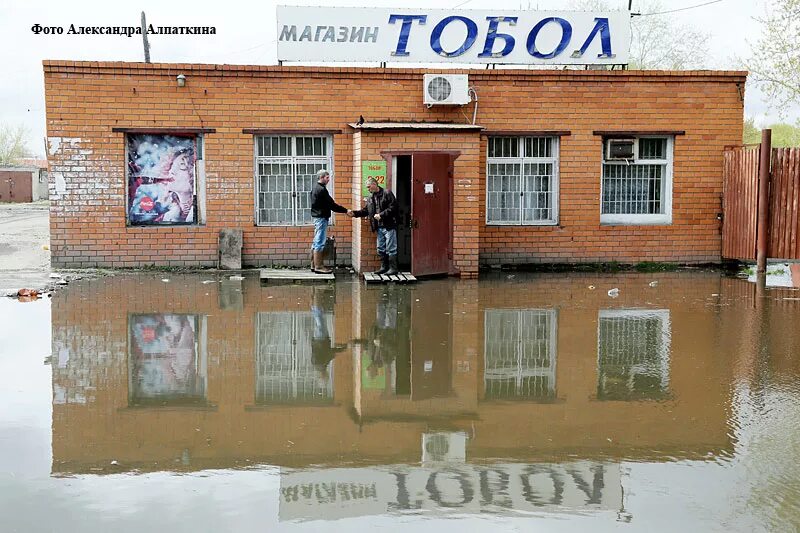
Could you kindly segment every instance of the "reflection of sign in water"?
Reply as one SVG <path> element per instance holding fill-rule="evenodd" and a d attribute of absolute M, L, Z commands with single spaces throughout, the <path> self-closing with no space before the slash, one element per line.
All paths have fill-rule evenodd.
<path fill-rule="evenodd" d="M 150 400 L 167 400 L 204 399 L 206 394 L 206 355 L 200 332 L 200 317 L 196 315 L 172 314 L 143 314 L 131 316 L 129 320 L 129 369 L 131 403 Z"/>
<path fill-rule="evenodd" d="M 436 512 L 504 513 L 553 511 L 567 509 L 590 511 L 609 510 L 617 511 L 622 508 L 622 490 L 619 464 L 577 462 L 564 464 L 533 464 L 463 465 L 438 468 L 423 468 L 401 465 L 376 468 L 313 470 L 281 473 L 280 520 L 298 520 L 331 519 L 417 510 Z"/>

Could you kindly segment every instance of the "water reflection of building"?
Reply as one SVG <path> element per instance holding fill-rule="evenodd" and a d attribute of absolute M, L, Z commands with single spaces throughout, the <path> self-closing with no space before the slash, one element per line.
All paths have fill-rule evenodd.
<path fill-rule="evenodd" d="M 53 474 L 139 470 L 225 468 L 262 463 L 304 469 L 310 465 L 374 465 L 369 469 L 337 476 L 318 469 L 314 483 L 393 475 L 395 500 L 421 480 L 426 508 L 439 497 L 465 499 L 459 480 L 468 479 L 478 502 L 481 483 L 507 483 L 521 492 L 493 497 L 517 508 L 547 485 L 525 492 L 520 471 L 552 468 L 572 477 L 563 457 L 585 462 L 590 472 L 602 466 L 607 483 L 619 478 L 619 461 L 709 457 L 731 450 L 726 402 L 733 370 L 716 347 L 716 319 L 696 293 L 720 293 L 720 279 L 714 275 L 686 277 L 662 275 L 657 292 L 647 285 L 652 277 L 633 275 L 607 281 L 621 289 L 616 301 L 578 276 L 542 277 L 525 282 L 428 280 L 413 287 L 370 288 L 345 282 L 325 292 L 306 286 L 260 287 L 255 279 L 244 280 L 241 306 L 221 306 L 216 284 L 202 284 L 196 276 L 175 276 L 166 287 L 154 278 L 158 291 L 141 290 L 142 278 L 117 277 L 77 286 L 53 297 L 53 338 L 59 364 L 54 370 Z M 128 401 L 135 382 L 129 343 L 131 317 L 159 315 L 196 317 L 196 361 L 205 360 L 203 404 L 150 405 L 131 409 Z M 285 486 L 304 486 L 303 476 L 292 469 Z M 426 462 L 416 471 L 392 466 L 387 473 L 380 465 L 405 465 Z M 456 474 L 434 476 L 433 492 L 427 489 L 430 475 L 447 470 Z M 499 458 L 505 464 L 522 463 L 490 471 Z M 314 347 L 327 349 L 327 356 L 315 356 Z M 410 492 L 406 500 L 413 506 L 419 497 Z M 62 401 L 81 396 L 83 403 Z M 96 305 L 80 305 L 85 297 Z"/>
<path fill-rule="evenodd" d="M 668 396 L 669 372 L 670 324 L 668 310 L 604 310 L 599 311 L 598 324 L 598 383 L 597 398 L 601 400 L 623 400 L 662 399 Z"/>
<path fill-rule="evenodd" d="M 555 398 L 556 372 L 556 364 L 557 316 L 555 310 L 515 309 L 486 309 L 485 314 L 485 340 L 484 355 L 485 359 L 484 384 L 486 399 L 518 399 L 546 401 Z"/>

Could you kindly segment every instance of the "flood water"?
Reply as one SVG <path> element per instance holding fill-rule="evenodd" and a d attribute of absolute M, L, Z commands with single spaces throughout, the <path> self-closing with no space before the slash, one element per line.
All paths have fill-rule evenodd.
<path fill-rule="evenodd" d="M 345 276 L 333 285 L 261 285 L 256 274 L 238 282 L 220 274 L 123 275 L 74 283 L 49 299 L 26 303 L 0 299 L 0 528 L 5 531 L 469 531 L 795 531 L 800 523 L 800 291 L 789 287 L 757 291 L 755 284 L 709 271 L 648 274 L 490 274 L 478 281 L 432 280 L 401 286 L 367 286 Z"/>

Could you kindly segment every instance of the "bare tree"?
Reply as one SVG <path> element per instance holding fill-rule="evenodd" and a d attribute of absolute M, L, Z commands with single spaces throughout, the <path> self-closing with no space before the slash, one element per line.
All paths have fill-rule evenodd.
<path fill-rule="evenodd" d="M 757 19 L 762 25 L 762 33 L 756 44 L 752 46 L 752 56 L 744 63 L 752 74 L 755 82 L 759 84 L 767 98 L 767 104 L 781 114 L 791 105 L 800 103 L 800 0 L 771 0 L 765 17 Z"/>
<path fill-rule="evenodd" d="M 28 133 L 26 129 L 23 125 L 12 126 L 7 124 L 0 124 L 0 164 L 5 165 L 9 165 L 17 163 L 19 159 L 30 156 L 30 152 L 26 144 L 26 140 Z"/>
<path fill-rule="evenodd" d="M 681 70 L 705 68 L 708 55 L 709 34 L 693 27 L 677 21 L 667 13 L 660 13 L 666 10 L 660 0 L 636 0 L 633 7 L 636 15 L 631 18 L 631 42 L 629 68 L 641 70 Z M 572 0 L 571 5 L 574 9 L 594 11 L 609 11 L 612 7 L 604 0 Z"/>

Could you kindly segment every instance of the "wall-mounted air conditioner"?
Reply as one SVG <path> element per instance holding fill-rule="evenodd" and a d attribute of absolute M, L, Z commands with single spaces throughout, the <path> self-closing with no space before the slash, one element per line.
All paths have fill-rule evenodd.
<path fill-rule="evenodd" d="M 605 148 L 604 157 L 606 161 L 625 160 L 630 160 L 635 159 L 637 144 L 636 139 L 607 139 L 605 142 Z"/>
<path fill-rule="evenodd" d="M 439 433 L 424 433 L 422 445 L 422 463 L 437 462 L 463 463 L 466 459 L 466 445 L 467 435 L 463 432 L 443 432 Z"/>
<path fill-rule="evenodd" d="M 464 105 L 470 103 L 470 99 L 467 75 L 443 74 L 425 74 L 423 81 L 424 103 L 429 106 L 438 105 Z"/>

